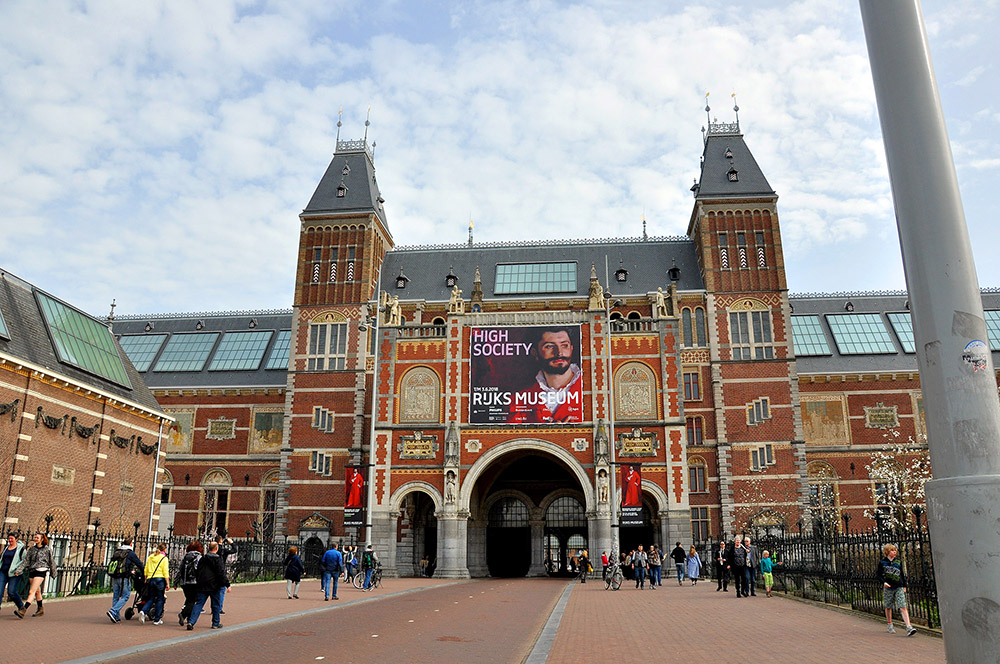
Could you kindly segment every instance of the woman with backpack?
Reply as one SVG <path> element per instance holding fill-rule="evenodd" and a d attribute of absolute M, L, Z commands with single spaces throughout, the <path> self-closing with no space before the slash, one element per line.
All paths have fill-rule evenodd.
<path fill-rule="evenodd" d="M 179 566 L 175 580 L 174 587 L 179 587 L 184 591 L 185 603 L 178 615 L 179 625 L 184 626 L 190 617 L 194 605 L 198 595 L 198 565 L 203 554 L 203 546 L 200 541 L 194 540 L 187 546 L 185 555 Z"/>
<path fill-rule="evenodd" d="M 39 617 L 44 615 L 42 586 L 45 579 L 54 566 L 53 556 L 47 535 L 39 532 L 33 536 L 34 545 L 28 548 L 24 557 L 14 573 L 15 577 L 27 570 L 30 583 L 27 601 L 16 613 L 19 618 L 23 618 L 31 603 L 31 598 L 36 597 L 38 606 L 32 617 Z"/>
<path fill-rule="evenodd" d="M 284 561 L 285 569 L 284 577 L 286 580 L 286 592 L 289 599 L 299 599 L 298 593 L 302 575 L 304 574 L 305 569 L 300 557 L 298 555 L 298 547 L 291 546 Z"/>

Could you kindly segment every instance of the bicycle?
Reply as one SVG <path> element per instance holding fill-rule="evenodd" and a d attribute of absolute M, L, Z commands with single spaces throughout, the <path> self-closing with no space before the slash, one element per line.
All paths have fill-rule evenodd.
<path fill-rule="evenodd" d="M 371 582 L 371 589 L 382 587 L 382 570 L 381 565 L 377 565 L 372 569 Z M 360 590 L 364 590 L 365 575 L 366 577 L 365 571 L 360 571 L 355 574 L 351 584 L 357 589 Z"/>
<path fill-rule="evenodd" d="M 611 589 L 615 591 L 619 590 L 622 584 L 624 577 L 618 562 L 614 561 L 609 564 L 605 577 L 605 590 Z"/>

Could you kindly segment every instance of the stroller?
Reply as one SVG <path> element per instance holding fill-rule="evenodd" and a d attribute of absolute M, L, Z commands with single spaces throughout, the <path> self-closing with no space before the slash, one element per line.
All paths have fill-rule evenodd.
<path fill-rule="evenodd" d="M 141 609 L 148 598 L 149 592 L 149 587 L 144 576 L 143 570 L 137 567 L 132 569 L 130 573 L 134 597 L 132 605 L 125 610 L 124 614 L 125 620 L 131 620 Z"/>

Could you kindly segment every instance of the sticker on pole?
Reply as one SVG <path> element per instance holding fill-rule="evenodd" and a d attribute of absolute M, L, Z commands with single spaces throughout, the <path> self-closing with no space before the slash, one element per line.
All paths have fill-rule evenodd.
<path fill-rule="evenodd" d="M 974 373 L 988 368 L 989 348 L 987 344 L 980 340 L 975 340 L 967 344 L 963 351 L 962 358 L 964 362 L 970 366 Z"/>

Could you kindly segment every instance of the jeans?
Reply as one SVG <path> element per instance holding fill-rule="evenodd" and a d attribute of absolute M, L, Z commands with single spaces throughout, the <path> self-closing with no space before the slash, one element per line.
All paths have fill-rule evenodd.
<path fill-rule="evenodd" d="M 115 617 L 120 619 L 120 612 L 128 602 L 131 595 L 132 588 L 130 579 L 128 576 L 119 578 L 112 578 L 113 601 L 111 611 Z"/>
<path fill-rule="evenodd" d="M 154 621 L 161 620 L 163 611 L 165 599 L 166 579 L 159 577 L 148 579 L 149 589 L 148 598 L 141 610 L 145 614 Z"/>
<path fill-rule="evenodd" d="M 324 595 L 328 599 L 330 596 L 337 597 L 337 593 L 339 578 L 339 571 L 334 572 L 324 571 L 322 574 Z M 332 583 L 332 594 L 330 591 L 331 581 Z"/>
<path fill-rule="evenodd" d="M 636 588 L 644 587 L 645 583 L 646 569 L 642 567 L 635 567 L 636 583 Z"/>
<path fill-rule="evenodd" d="M 8 573 L 0 573 L 0 595 L 1 597 L 5 589 L 10 600 L 16 604 L 19 609 L 22 608 L 24 603 L 18 594 L 17 590 L 21 580 L 21 576 L 8 576 Z"/>
<path fill-rule="evenodd" d="M 221 625 L 221 612 L 224 595 L 225 596 L 227 588 L 224 586 L 212 592 L 200 591 L 198 595 L 188 621 L 190 625 L 194 626 L 203 610 L 205 602 L 210 599 L 211 600 L 212 622 L 213 627 Z"/>
<path fill-rule="evenodd" d="M 678 583 L 681 584 L 684 576 L 684 563 L 676 563 L 675 561 L 675 565 Z"/>
<path fill-rule="evenodd" d="M 650 581 L 651 585 L 662 585 L 662 565 L 655 565 L 650 567 Z"/>
<path fill-rule="evenodd" d="M 185 598 L 185 603 L 180 612 L 180 615 L 183 620 L 187 620 L 191 617 L 193 609 L 199 593 L 198 592 L 196 584 L 192 584 L 188 585 L 183 585 L 182 588 Z"/>
<path fill-rule="evenodd" d="M 364 571 L 365 575 L 365 581 L 363 587 L 366 591 L 371 588 L 371 580 L 374 568 L 369 568 Z"/>
<path fill-rule="evenodd" d="M 744 594 L 747 594 L 748 590 L 750 595 L 755 596 L 756 567 L 748 565 L 745 570 Z"/>
<path fill-rule="evenodd" d="M 345 563 L 346 575 L 346 579 L 349 581 L 353 580 L 355 572 L 355 563 Z"/>

